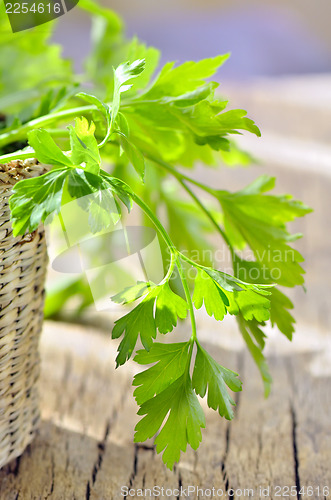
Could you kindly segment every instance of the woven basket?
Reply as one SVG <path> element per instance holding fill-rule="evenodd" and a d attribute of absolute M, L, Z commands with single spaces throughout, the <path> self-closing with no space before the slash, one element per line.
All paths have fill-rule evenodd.
<path fill-rule="evenodd" d="M 8 201 L 12 187 L 18 180 L 39 175 L 45 172 L 45 168 L 34 160 L 26 161 L 17 161 L 4 165 L 0 165 L 0 467 L 21 454 L 33 438 L 39 422 L 38 393 L 36 382 L 39 374 L 39 363 L 38 344 L 43 318 L 44 282 L 47 263 L 47 255 L 44 231 L 41 227 L 33 233 L 13 238 Z"/>

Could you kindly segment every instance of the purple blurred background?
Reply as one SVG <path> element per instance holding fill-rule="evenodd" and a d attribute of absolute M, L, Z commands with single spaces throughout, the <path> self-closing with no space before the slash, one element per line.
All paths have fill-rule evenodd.
<path fill-rule="evenodd" d="M 130 0 L 106 0 L 102 2 L 122 15 L 126 23 L 128 34 L 137 36 L 144 41 L 161 49 L 164 60 L 176 60 L 180 62 L 189 59 L 197 59 L 231 51 L 233 55 L 222 71 L 223 79 L 249 79 L 256 76 L 270 76 L 327 72 L 331 71 L 331 32 L 330 28 L 331 8 L 331 0 L 268 0 L 230 0 L 170 0 L 166 2 L 151 0 L 141 0 L 137 2 Z M 87 18 L 76 8 L 60 19 L 55 38 L 64 44 L 66 55 L 74 58 L 78 68 L 89 46 L 87 34 L 89 27 Z"/>

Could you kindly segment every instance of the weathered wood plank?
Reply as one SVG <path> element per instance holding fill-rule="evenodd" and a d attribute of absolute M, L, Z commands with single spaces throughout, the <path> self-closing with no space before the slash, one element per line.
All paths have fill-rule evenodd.
<path fill-rule="evenodd" d="M 312 499 L 331 499 L 331 493 L 331 395 L 330 376 L 324 376 L 322 370 L 319 376 L 311 377 L 311 355 L 303 355 L 294 359 L 287 359 L 287 367 L 292 389 L 292 397 L 291 402 L 296 444 L 296 464 L 297 480 L 302 490 L 302 497 L 308 493 Z"/>
<path fill-rule="evenodd" d="M 265 399 L 263 393 L 262 383 L 256 373 L 256 368 L 249 357 L 245 356 L 243 379 L 243 391 L 240 395 L 240 402 L 236 419 L 231 422 L 231 431 L 228 456 L 226 464 L 229 483 L 233 489 L 253 489 L 257 498 L 260 498 L 259 491 L 261 487 L 265 488 L 270 487 L 270 497 L 274 497 L 272 493 L 277 485 L 286 486 L 295 486 L 295 477 L 292 432 L 292 425 L 289 401 L 290 393 L 283 358 L 271 358 L 269 361 L 271 374 L 275 380 L 269 398 Z"/>
<path fill-rule="evenodd" d="M 206 408 L 207 426 L 203 433 L 203 442 L 197 453 L 190 449 L 172 473 L 166 469 L 151 443 L 134 446 L 133 437 L 137 409 L 132 396 L 131 382 L 134 369 L 133 362 L 119 370 L 114 371 L 115 345 L 103 334 L 76 326 L 46 323 L 41 346 L 43 361 L 41 383 L 43 419 L 39 435 L 22 457 L 0 471 L 0 500 L 48 500 L 104 500 L 124 498 L 121 489 L 126 486 L 136 491 L 134 498 L 142 498 L 137 493 L 138 489 L 151 488 L 155 485 L 173 490 L 193 486 L 204 489 L 253 489 L 254 498 L 260 498 L 259 487 L 271 487 L 268 498 L 275 498 L 274 486 L 330 486 L 331 443 L 330 439 L 330 376 L 313 377 L 308 369 L 313 355 L 274 355 L 270 358 L 271 370 L 275 380 L 272 393 L 268 400 L 264 400 L 261 381 L 255 367 L 244 351 L 230 351 L 213 344 L 208 345 L 216 359 L 230 368 L 239 371 L 244 381 L 244 391 L 239 395 L 235 420 L 230 423 L 221 418 L 214 412 Z M 193 500 L 203 496 L 195 491 L 188 497 Z M 331 498 L 327 495 L 319 497 L 316 492 L 310 498 Z"/>

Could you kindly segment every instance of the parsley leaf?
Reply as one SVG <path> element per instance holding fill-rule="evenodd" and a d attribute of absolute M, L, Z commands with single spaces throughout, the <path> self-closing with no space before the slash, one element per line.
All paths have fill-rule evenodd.
<path fill-rule="evenodd" d="M 106 120 L 108 128 L 110 128 L 111 118 L 111 113 L 110 106 L 107 104 L 103 102 L 95 96 L 91 94 L 89 94 L 85 92 L 80 92 L 76 94 L 76 96 L 91 104 L 94 104 L 104 116 Z"/>
<path fill-rule="evenodd" d="M 271 294 L 268 298 L 270 301 L 270 319 L 272 326 L 276 325 L 281 332 L 291 340 L 294 330 L 294 326 L 295 320 L 288 310 L 294 307 L 290 299 L 282 292 L 277 288 L 275 287 L 270 290 Z M 249 261 L 242 259 L 237 255 L 235 255 L 234 264 L 234 269 L 235 273 L 240 279 L 245 281 L 254 282 L 255 279 L 263 283 L 272 283 L 271 273 L 269 268 L 256 261 Z"/>
<path fill-rule="evenodd" d="M 94 135 L 95 130 L 95 126 L 93 122 L 89 123 L 85 117 L 76 118 L 75 123 L 75 127 L 69 126 L 69 130 L 71 147 L 71 159 L 74 165 L 79 165 L 85 162 L 87 171 L 97 175 L 99 173 L 101 160 L 97 142 Z"/>
<path fill-rule="evenodd" d="M 197 344 L 197 351 L 192 380 L 192 385 L 198 395 L 204 397 L 208 391 L 207 402 L 209 407 L 215 410 L 218 410 L 219 414 L 229 420 L 233 419 L 233 413 L 232 406 L 235 405 L 227 390 L 227 386 L 233 391 L 237 392 L 242 390 L 242 384 L 238 378 L 238 374 L 221 366 L 204 350 L 198 342 Z"/>
<path fill-rule="evenodd" d="M 123 338 L 118 348 L 118 355 L 116 359 L 117 367 L 123 364 L 131 357 L 139 336 L 140 336 L 141 341 L 146 350 L 150 349 L 156 336 L 156 327 L 153 313 L 155 298 L 154 292 L 152 292 L 138 305 L 129 313 L 115 322 L 115 325 L 112 331 L 112 338 L 117 339 L 123 335 Z"/>
<path fill-rule="evenodd" d="M 19 181 L 13 188 L 13 193 L 9 199 L 12 219 L 13 232 L 14 236 L 23 235 L 27 231 L 31 233 L 38 228 L 40 222 L 44 222 L 49 215 L 60 212 L 64 184 L 71 170 L 70 166 L 53 170 L 39 177 Z"/>
<path fill-rule="evenodd" d="M 168 282 L 163 283 L 165 284 L 150 287 L 148 283 L 144 287 L 141 283 L 114 296 L 115 301 L 121 300 L 124 301 L 131 300 L 134 295 L 142 296 L 148 289 L 148 293 L 143 299 L 133 310 L 123 317 L 116 321 L 112 333 L 112 338 L 117 338 L 124 336 L 118 348 L 118 355 L 116 359 L 117 366 L 124 364 L 126 360 L 130 358 L 139 337 L 146 350 L 150 349 L 156 336 L 156 329 L 163 334 L 170 332 L 177 323 L 177 317 L 184 319 L 187 314 L 187 303 L 170 289 Z"/>
<path fill-rule="evenodd" d="M 39 177 L 26 179 L 19 182 L 13 187 L 12 195 L 9 200 L 12 215 L 13 235 L 22 235 L 27 231 L 32 232 L 51 215 L 60 211 L 64 186 L 67 180 L 69 194 L 79 202 L 83 209 L 89 212 L 89 221 L 92 232 L 96 232 L 108 226 L 111 222 L 117 222 L 120 209 L 114 196 L 119 198 L 130 210 L 132 203 L 131 196 L 121 181 L 108 175 L 99 176 L 91 173 L 82 168 L 65 167 L 55 169 Z"/>
<path fill-rule="evenodd" d="M 133 143 L 131 143 L 127 136 L 123 133 L 119 131 L 116 131 L 120 138 L 120 144 L 126 155 L 136 171 L 143 181 L 145 170 L 145 162 L 143 154 L 136 147 Z"/>
<path fill-rule="evenodd" d="M 172 470 L 175 462 L 179 460 L 181 451 L 186 451 L 188 443 L 193 449 L 197 449 L 202 439 L 201 428 L 205 428 L 205 419 L 204 414 L 197 397 L 192 387 L 191 379 L 185 372 L 182 376 L 157 395 L 143 403 L 138 412 L 138 415 L 145 415 L 135 427 L 135 442 L 140 442 L 152 437 L 161 429 L 155 440 L 157 453 L 163 452 L 163 462 Z"/>
<path fill-rule="evenodd" d="M 264 390 L 266 398 L 269 395 L 271 387 L 272 380 L 267 363 L 263 354 L 264 340 L 265 335 L 255 322 L 247 322 L 241 315 L 237 315 L 237 320 L 239 327 L 239 329 L 248 348 L 261 374 L 262 379 L 264 384 Z"/>
<path fill-rule="evenodd" d="M 205 79 L 213 76 L 218 69 L 228 58 L 230 54 L 226 54 L 211 58 L 202 60 L 197 62 L 191 61 L 186 62 L 176 67 L 174 62 L 167 63 L 162 69 L 149 89 L 142 96 L 143 99 L 157 100 L 165 96 L 176 98 L 198 89 L 205 84 Z"/>
<path fill-rule="evenodd" d="M 28 138 L 30 146 L 34 149 L 37 159 L 42 163 L 60 167 L 72 165 L 72 161 L 62 151 L 56 144 L 49 133 L 45 130 L 37 129 L 32 131 L 28 134 Z"/>
<path fill-rule="evenodd" d="M 193 297 L 193 301 L 196 309 L 200 309 L 204 303 L 206 311 L 209 316 L 214 316 L 216 320 L 222 321 L 227 312 L 226 305 L 229 305 L 229 301 L 224 293 L 216 283 L 202 270 L 198 270 L 195 280 L 195 284 Z"/>
<path fill-rule="evenodd" d="M 204 302 L 207 313 L 211 316 L 214 315 L 215 319 L 222 320 L 227 311 L 231 314 L 237 315 L 240 312 L 246 320 L 251 320 L 255 318 L 258 321 L 264 321 L 270 318 L 269 308 L 270 310 L 269 291 L 263 287 L 269 287 L 269 285 L 261 285 L 245 283 L 220 271 L 212 270 L 206 268 L 198 270 L 195 280 L 195 286 L 193 300 L 197 309 L 201 308 Z"/>
<path fill-rule="evenodd" d="M 181 319 L 185 319 L 187 315 L 188 304 L 182 298 L 171 290 L 167 281 L 160 289 L 157 295 L 155 318 L 156 326 L 160 333 L 165 334 L 172 331 L 177 324 L 177 317 Z"/>
<path fill-rule="evenodd" d="M 298 235 L 290 235 L 286 228 L 286 223 L 311 212 L 312 210 L 299 201 L 293 201 L 289 195 L 281 196 L 263 194 L 274 186 L 274 179 L 267 176 L 263 176 L 243 190 L 236 193 L 231 193 L 227 191 L 219 191 L 218 196 L 224 215 L 224 223 L 226 233 L 234 247 L 243 249 L 247 243 L 252 250 L 257 261 L 264 265 L 272 271 L 271 278 L 278 283 L 285 286 L 293 286 L 303 284 L 304 280 L 302 275 L 304 271 L 300 265 L 303 259 L 300 253 L 287 243 L 298 237 Z"/>
<path fill-rule="evenodd" d="M 114 123 L 118 114 L 120 106 L 121 93 L 126 91 L 130 89 L 132 85 L 130 84 L 123 85 L 132 79 L 137 77 L 143 72 L 145 65 L 145 61 L 142 59 L 133 62 L 132 64 L 126 63 L 122 64 L 114 70 L 114 90 L 112 106 L 111 117 L 111 128 Z"/>
<path fill-rule="evenodd" d="M 227 55 L 196 62 L 188 62 L 175 67 L 173 62 L 166 64 L 146 92 L 126 103 L 122 111 L 126 118 L 130 129 L 130 141 L 136 145 L 145 155 L 151 155 L 172 162 L 180 162 L 185 165 L 191 165 L 200 159 L 208 163 L 214 163 L 214 155 L 210 150 L 218 151 L 222 150 L 229 151 L 231 144 L 227 138 L 228 134 L 237 134 L 239 130 L 248 130 L 260 136 L 260 131 L 253 121 L 246 117 L 246 112 L 242 110 L 233 110 L 224 112 L 228 101 L 214 100 L 214 91 L 218 85 L 216 82 L 206 82 L 206 79 L 213 75 L 221 64 L 227 59 Z"/>
<path fill-rule="evenodd" d="M 96 233 L 108 227 L 111 223 L 115 224 L 118 222 L 121 212 L 120 207 L 115 196 L 122 200 L 122 194 L 113 184 L 111 178 L 104 178 L 88 171 L 82 168 L 77 168 L 71 170 L 68 180 L 68 191 L 72 198 L 77 200 L 78 204 L 89 214 L 88 220 L 90 229 L 92 233 Z"/>
<path fill-rule="evenodd" d="M 127 287 L 117 294 L 111 297 L 112 301 L 119 304 L 129 304 L 135 301 L 147 293 L 150 289 L 156 286 L 151 282 L 142 282 L 138 281 L 136 285 Z"/>
<path fill-rule="evenodd" d="M 161 392 L 173 382 L 179 378 L 184 372 L 188 356 L 189 342 L 169 344 L 155 342 L 149 351 L 142 350 L 138 350 L 134 360 L 141 365 L 145 365 L 155 363 L 155 364 L 146 370 L 135 375 L 133 382 L 133 386 L 137 386 L 134 393 L 137 404 L 141 405 L 146 401 L 150 399 L 155 395 Z"/>
<path fill-rule="evenodd" d="M 293 304 L 289 298 L 283 293 L 279 289 L 275 288 L 272 292 L 270 299 L 271 306 L 270 311 L 270 319 L 272 326 L 277 325 L 278 329 L 290 340 L 292 340 L 292 337 L 295 330 L 294 326 L 295 320 L 288 310 L 294 308 Z"/>

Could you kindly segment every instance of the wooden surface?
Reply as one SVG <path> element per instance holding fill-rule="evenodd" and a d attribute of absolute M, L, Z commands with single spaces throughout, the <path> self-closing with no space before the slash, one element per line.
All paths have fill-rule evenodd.
<path fill-rule="evenodd" d="M 150 488 L 156 485 L 172 489 L 191 485 L 207 488 L 238 489 L 253 488 L 254 498 L 261 498 L 259 487 L 271 489 L 263 498 L 277 498 L 275 486 L 315 487 L 314 494 L 308 498 L 331 498 L 321 490 L 319 496 L 316 487 L 331 486 L 331 429 L 330 361 L 323 359 L 327 350 L 322 346 L 313 352 L 282 354 L 282 349 L 268 359 L 275 382 L 269 400 L 264 400 L 259 376 L 248 355 L 237 346 L 235 351 L 230 351 L 211 343 L 207 347 L 219 362 L 230 368 L 238 370 L 244 383 L 244 389 L 237 399 L 236 419 L 230 423 L 206 408 L 207 426 L 203 433 L 203 442 L 197 452 L 188 451 L 173 472 L 168 471 L 150 443 L 136 446 L 132 442 L 137 409 L 132 397 L 131 382 L 135 367 L 133 362 L 115 372 L 114 365 L 116 345 L 105 335 L 89 329 L 57 323 L 46 323 L 41 343 L 42 371 L 40 388 L 42 399 L 42 423 L 38 436 L 22 457 L 0 471 L 0 500 L 50 499 L 55 500 L 106 500 L 121 498 L 121 486 L 127 486 L 133 489 Z M 229 498 L 241 498 L 236 493 Z M 198 498 L 196 493 L 188 498 Z M 199 498 L 208 498 L 200 494 Z"/>

